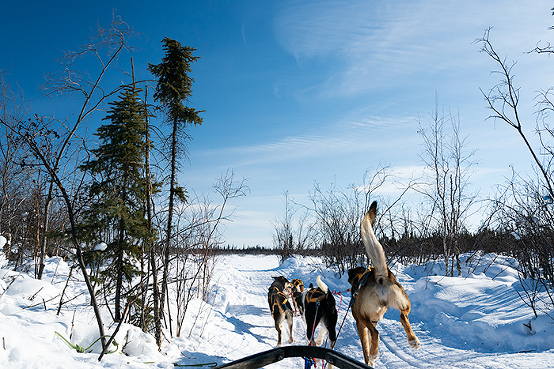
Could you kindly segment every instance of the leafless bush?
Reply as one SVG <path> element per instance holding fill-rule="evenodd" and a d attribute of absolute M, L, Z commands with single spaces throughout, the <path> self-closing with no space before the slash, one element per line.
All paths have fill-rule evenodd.
<path fill-rule="evenodd" d="M 212 273 L 217 260 L 216 249 L 223 244 L 223 237 L 221 227 L 223 222 L 229 221 L 233 211 L 227 209 L 228 201 L 246 195 L 249 190 L 244 179 L 237 181 L 232 171 L 227 171 L 214 185 L 214 190 L 220 197 L 221 202 L 215 206 L 206 195 L 200 195 L 195 197 L 181 207 L 177 213 L 176 236 L 174 240 L 174 255 L 172 264 L 174 280 L 174 304 L 176 312 L 176 335 L 180 337 L 186 313 L 193 298 L 198 298 L 208 302 L 210 298 Z M 169 328 L 172 332 L 171 322 Z"/>
<path fill-rule="evenodd" d="M 310 217 L 309 211 L 304 208 L 304 212 L 299 217 L 295 217 L 300 207 L 290 199 L 287 192 L 285 192 L 285 214 L 283 219 L 275 219 L 274 224 L 273 245 L 279 256 L 281 263 L 294 254 L 303 254 L 314 246 L 313 244 L 315 235 L 314 232 L 314 225 L 313 221 Z"/>

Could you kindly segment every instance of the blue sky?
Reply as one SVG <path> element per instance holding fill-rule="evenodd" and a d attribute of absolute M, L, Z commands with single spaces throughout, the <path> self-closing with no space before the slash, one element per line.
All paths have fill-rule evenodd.
<path fill-rule="evenodd" d="M 548 56 L 527 54 L 540 41 L 553 41 L 551 3 L 547 1 L 468 1 L 186 1 L 4 2 L 0 14 L 0 69 L 8 70 L 7 81 L 13 86 L 19 86 L 38 111 L 53 109 L 61 116 L 73 113 L 39 98 L 36 86 L 43 81 L 43 75 L 56 68 L 55 60 L 63 50 L 72 50 L 82 43 L 98 23 L 105 25 L 109 22 L 113 11 L 143 36 L 135 42 L 135 68 L 139 77 L 148 78 L 147 63 L 158 63 L 163 55 L 160 41 L 166 36 L 196 48 L 201 59 L 192 65 L 192 75 L 195 79 L 190 106 L 203 111 L 204 125 L 191 129 L 190 160 L 185 164 L 181 182 L 197 192 L 209 192 L 214 181 L 230 167 L 237 177 L 247 178 L 251 193 L 230 203 L 235 212 L 225 234 L 228 243 L 236 245 L 271 245 L 272 222 L 284 213 L 284 193 L 303 203 L 316 182 L 325 188 L 334 182 L 341 189 L 350 184 L 361 185 L 365 171 L 385 163 L 405 178 L 421 173 L 422 140 L 417 131 L 419 122 L 426 123 L 438 97 L 439 107 L 459 114 L 462 136 L 468 136 L 467 150 L 475 150 L 475 172 L 470 181 L 483 197 L 510 175 L 510 164 L 520 173 L 532 173 L 529 154 L 515 133 L 502 124 L 486 119 L 489 113 L 479 88 L 486 90 L 496 84 L 498 77 L 490 73 L 496 66 L 472 42 L 492 25 L 491 39 L 500 54 L 518 62 L 514 70 L 521 92 L 521 106 L 528 133 L 532 139 L 537 117 L 533 114 L 537 91 L 548 88 L 554 65 Z M 389 186 L 390 194 L 383 190 L 382 196 L 395 196 Z"/>

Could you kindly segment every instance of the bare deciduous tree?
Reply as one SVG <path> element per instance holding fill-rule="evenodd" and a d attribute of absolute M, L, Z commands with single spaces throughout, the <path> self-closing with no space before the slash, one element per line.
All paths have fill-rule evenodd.
<path fill-rule="evenodd" d="M 216 260 L 215 250 L 223 243 L 221 224 L 230 221 L 233 213 L 228 207 L 229 201 L 247 195 L 249 190 L 245 179 L 236 180 L 233 172 L 229 169 L 213 186 L 214 190 L 220 197 L 220 204 L 214 205 L 206 195 L 197 195 L 178 209 L 174 241 L 174 257 L 172 263 L 174 282 L 173 297 L 176 316 L 176 335 L 180 336 L 189 305 L 193 298 L 200 298 L 204 301 L 209 301 L 211 286 L 211 279 Z"/>
<path fill-rule="evenodd" d="M 288 191 L 284 193 L 285 199 L 285 213 L 283 219 L 276 219 L 274 222 L 273 247 L 277 250 L 281 262 L 294 254 L 302 254 L 304 250 L 312 247 L 315 235 L 314 222 L 310 218 L 309 209 L 298 217 L 294 217 L 299 209 L 295 204 L 293 200 L 289 198 Z"/>
<path fill-rule="evenodd" d="M 501 80 L 487 92 L 482 91 L 491 113 L 490 117 L 504 123 L 515 130 L 523 142 L 532 159 L 532 164 L 536 174 L 534 178 L 524 178 L 513 168 L 513 175 L 506 185 L 502 186 L 499 194 L 493 201 L 495 218 L 500 229 L 510 233 L 515 239 L 515 246 L 513 252 L 519 263 L 519 276 L 524 293 L 519 295 L 533 310 L 536 316 L 538 310 L 550 311 L 554 303 L 552 285 L 554 281 L 554 213 L 552 207 L 554 196 L 553 170 L 554 156 L 554 132 L 549 123 L 550 115 L 554 109 L 552 95 L 554 91 L 552 87 L 540 91 L 537 97 L 538 101 L 537 120 L 535 131 L 540 142 L 535 148 L 525 133 L 525 119 L 520 112 L 520 88 L 515 84 L 513 70 L 517 62 L 509 62 L 498 53 L 490 39 L 491 27 L 484 31 L 483 37 L 476 40 L 481 46 L 481 51 L 492 59 L 497 68 L 494 72 Z M 531 52 L 552 54 L 554 50 L 548 43 L 546 46 L 537 46 Z M 547 298 L 542 301 L 540 292 L 546 292 Z"/>
<path fill-rule="evenodd" d="M 45 117 L 36 117 L 26 120 L 21 120 L 15 125 L 9 125 L 3 121 L 4 126 L 8 127 L 21 138 L 37 162 L 48 174 L 51 182 L 45 205 L 43 226 L 44 232 L 48 231 L 50 207 L 54 194 L 54 186 L 58 189 L 65 204 L 71 231 L 71 242 L 76 251 L 77 260 L 90 294 L 100 333 L 102 345 L 106 347 L 104 329 L 96 298 L 82 255 L 81 244 L 78 239 L 76 222 L 78 215 L 76 206 L 80 199 L 79 191 L 72 192 L 68 190 L 75 184 L 67 181 L 66 170 L 73 174 L 78 163 L 80 151 L 68 152 L 71 143 L 80 142 L 75 146 L 82 147 L 83 140 L 76 135 L 84 120 L 101 107 L 106 100 L 125 87 L 120 85 L 110 86 L 100 84 L 122 52 L 129 49 L 128 43 L 134 32 L 130 27 L 119 18 L 114 16 L 108 28 L 99 27 L 86 45 L 73 52 L 66 52 L 60 60 L 61 72 L 48 75 L 43 90 L 46 95 L 51 96 L 68 94 L 82 98 L 81 104 L 72 121 L 61 122 Z M 96 60 L 98 67 L 95 74 L 83 74 L 76 67 L 81 59 L 90 57 Z M 43 246 L 41 253 L 40 275 L 42 274 L 45 251 Z M 66 130 L 59 132 L 59 126 Z M 57 123 L 55 130 L 52 123 Z"/>
<path fill-rule="evenodd" d="M 429 171 L 427 175 L 428 181 L 427 186 L 419 186 L 419 190 L 428 200 L 431 207 L 430 212 L 436 225 L 436 230 L 441 234 L 446 272 L 446 276 L 453 276 L 454 261 L 459 274 L 461 274 L 461 267 L 459 263 L 459 236 L 465 228 L 465 221 L 470 208 L 476 200 L 476 194 L 470 193 L 468 187 L 472 164 L 471 160 L 473 152 L 465 153 L 466 139 L 460 136 L 460 124 L 459 115 L 440 113 L 437 106 L 427 129 L 420 124 L 419 132 L 424 141 L 424 150 L 421 157 Z M 450 133 L 447 133 L 446 129 L 450 129 Z"/>
<path fill-rule="evenodd" d="M 389 167 L 381 165 L 374 170 L 368 170 L 364 175 L 362 186 L 351 185 L 345 190 L 338 189 L 333 185 L 325 192 L 317 183 L 314 187 L 314 191 L 310 194 L 311 209 L 316 218 L 317 244 L 321 245 L 322 251 L 328 265 L 336 265 L 340 274 L 344 273 L 349 268 L 367 264 L 366 258 L 360 234 L 360 227 L 361 221 L 374 195 L 384 184 L 392 181 L 392 174 Z M 390 206 L 385 205 L 382 214 L 386 214 L 390 210 Z M 382 227 L 378 231 L 378 237 L 382 235 Z"/>

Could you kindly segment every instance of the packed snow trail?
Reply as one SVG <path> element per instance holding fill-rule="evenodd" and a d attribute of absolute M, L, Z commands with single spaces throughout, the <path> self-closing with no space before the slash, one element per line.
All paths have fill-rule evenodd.
<path fill-rule="evenodd" d="M 505 297 L 511 292 L 487 278 L 475 281 L 455 278 L 426 281 L 405 273 L 406 270 L 395 271 L 413 302 L 413 309 L 410 315 L 412 326 L 422 345 L 420 351 L 409 348 L 405 333 L 399 321 L 399 312 L 391 308 L 377 326 L 380 333 L 380 355 L 375 364 L 376 368 L 509 368 L 514 366 L 544 368 L 550 367 L 554 361 L 554 351 L 525 353 L 488 351 L 479 347 L 469 349 L 456 331 L 449 333 L 449 328 L 461 324 L 461 319 L 436 311 L 448 311 L 469 320 L 469 301 L 480 301 L 483 305 L 476 309 L 492 313 L 503 309 L 505 315 L 510 315 L 509 309 L 514 306 L 521 310 L 520 301 Z M 221 319 L 231 325 L 228 335 L 221 343 L 216 345 L 220 350 L 216 358 L 228 362 L 276 347 L 277 333 L 267 305 L 267 291 L 273 276 L 283 275 L 290 279 L 301 278 L 307 288 L 320 274 L 331 290 L 343 292 L 349 288 L 346 275 L 339 279 L 333 270 L 325 268 L 320 259 L 295 257 L 287 260 L 279 266 L 276 257 L 246 257 L 230 256 L 221 258 L 216 273 L 218 277 L 214 307 Z M 364 361 L 353 317 L 348 313 L 337 341 L 336 350 L 359 361 Z M 293 332 L 295 344 L 306 344 L 305 327 L 301 318 L 295 316 Z M 420 313 L 428 310 L 428 314 L 441 315 L 445 326 L 435 332 L 436 321 L 421 321 Z M 271 368 L 304 368 L 303 360 L 287 359 L 282 362 L 272 364 Z M 342 322 L 351 297 L 345 291 L 339 313 L 338 327 Z M 450 294 L 449 298 L 457 294 L 458 302 L 434 298 L 432 292 L 439 294 Z M 445 290 L 440 287 L 447 281 L 454 286 L 460 283 L 466 287 L 451 291 L 447 282 Z M 288 344 L 288 330 L 283 323 L 283 344 Z M 474 322 L 465 329 L 477 329 L 484 323 Z M 340 303 L 340 296 L 336 295 L 337 308 Z M 484 293 L 475 292 L 479 287 Z M 483 316 L 474 311 L 476 317 Z M 486 329 L 480 334 L 487 335 Z M 496 329 L 493 324 L 489 329 Z"/>
<path fill-rule="evenodd" d="M 165 330 L 162 352 L 158 352 L 154 338 L 136 327 L 125 323 L 117 336 L 119 351 L 98 361 L 99 348 L 97 343 L 90 353 L 78 353 L 53 332 L 58 332 L 75 344 L 86 347 L 99 337 L 83 280 L 75 273 L 68 286 L 61 315 L 55 313 L 69 273 L 69 265 L 59 258 L 46 259 L 45 280 L 39 281 L 23 273 L 0 268 L 0 367 L 45 369 L 58 368 L 174 368 L 174 364 L 183 365 L 216 363 L 222 364 L 274 348 L 278 339 L 267 301 L 267 292 L 274 276 L 283 275 L 290 279 L 301 278 L 307 288 L 320 275 L 331 290 L 344 293 L 335 296 L 339 309 L 338 326 L 343 322 L 350 299 L 346 275 L 339 278 L 332 268 L 327 268 L 320 258 L 294 257 L 279 265 L 277 256 L 220 256 L 212 275 L 212 289 L 207 303 L 198 298 L 190 301 L 180 337 L 173 337 Z M 483 255 L 483 267 L 471 266 L 472 274 L 465 273 L 462 277 L 444 277 L 440 265 L 410 266 L 394 265 L 393 271 L 413 302 L 409 319 L 422 347 L 418 350 L 410 349 L 396 309 L 390 309 L 377 325 L 380 335 L 380 355 L 374 364 L 376 369 L 433 368 L 502 369 L 507 368 L 554 368 L 554 321 L 542 313 L 537 319 L 518 296 L 519 283 L 512 259 L 494 255 Z M 364 361 L 352 314 L 347 313 L 335 350 L 358 361 Z M 304 321 L 296 317 L 293 330 L 295 345 L 306 344 Z M 268 367 L 273 368 L 305 368 L 301 358 L 289 358 Z M 288 339 L 288 329 L 283 325 L 285 345 Z M 107 326 L 108 335 L 115 326 Z M 105 314 L 105 322 L 110 321 L 110 316 Z"/>

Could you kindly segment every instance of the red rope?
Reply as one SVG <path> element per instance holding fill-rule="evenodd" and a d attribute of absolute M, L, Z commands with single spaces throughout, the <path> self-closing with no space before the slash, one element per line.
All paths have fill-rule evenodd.
<path fill-rule="evenodd" d="M 350 308 L 350 304 L 349 304 L 340 327 L 339 328 L 339 329 L 336 336 L 337 340 L 335 342 L 335 346 L 338 339 L 338 337 L 340 333 L 345 321 L 348 314 L 348 312 Z M 346 291 L 339 292 L 333 291 L 333 294 L 341 296 L 341 300 L 339 305 L 339 309 L 337 310 L 337 314 L 339 310 L 340 312 L 340 308 L 342 304 L 342 297 L 342 292 L 349 292 L 350 290 L 351 289 L 347 289 Z M 334 350 L 334 346 L 330 348 Z"/>
<path fill-rule="evenodd" d="M 333 290 L 332 293 L 334 295 L 339 295 L 341 299 L 339 304 L 339 308 L 337 310 L 337 314 L 340 310 L 342 305 L 343 298 L 342 293 L 344 292 L 348 292 L 351 290 L 349 289 L 346 290 L 341 292 L 336 292 L 336 290 Z M 349 305 L 348 307 L 342 322 L 337 334 L 335 344 L 337 343 L 338 337 L 343 326 L 346 318 L 348 314 L 348 309 L 349 311 L 350 307 Z M 313 338 L 315 331 L 315 320 L 312 332 L 312 340 L 313 342 Z M 316 306 L 316 319 L 317 317 L 317 311 L 319 307 L 319 300 Z M 323 363 L 323 369 L 325 369 L 327 364 L 324 360 Z M 313 360 L 312 358 L 314 367 L 316 367 L 316 362 L 314 358 Z M 327 345 L 327 340 L 326 338 L 324 346 L 326 347 Z M 312 342 L 309 343 L 310 347 L 311 346 Z M 334 346 L 330 348 L 334 350 Z"/>
<path fill-rule="evenodd" d="M 332 293 L 334 295 L 339 295 L 341 299 L 340 298 L 339 308 L 337 309 L 337 313 L 339 312 L 342 304 L 343 297 L 341 292 L 336 292 L 334 289 Z M 345 292 L 347 291 L 342 291 Z"/>

